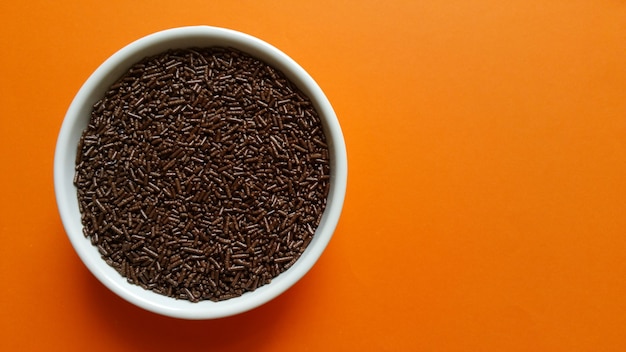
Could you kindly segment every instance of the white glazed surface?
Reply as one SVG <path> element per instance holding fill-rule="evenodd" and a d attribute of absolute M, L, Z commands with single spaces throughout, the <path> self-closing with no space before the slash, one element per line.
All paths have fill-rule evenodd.
<path fill-rule="evenodd" d="M 195 26 L 170 29 L 146 36 L 126 46 L 107 59 L 87 80 L 76 95 L 67 112 L 58 137 L 54 160 L 54 183 L 58 209 L 67 234 L 75 250 L 88 269 L 107 287 L 124 299 L 144 309 L 167 316 L 186 319 L 213 319 L 241 313 L 259 306 L 273 299 L 285 291 L 303 277 L 317 261 L 333 235 L 343 206 L 347 180 L 347 160 L 345 144 L 339 123 L 332 107 L 321 89 L 308 73 L 285 54 L 260 39 L 233 30 L 204 26 Z M 331 161 L 331 187 L 326 209 L 313 239 L 307 249 L 295 264 L 268 284 L 241 296 L 220 302 L 204 301 L 196 303 L 167 297 L 128 283 L 118 272 L 104 262 L 98 251 L 83 234 L 76 189 L 73 182 L 78 141 L 89 120 L 93 104 L 102 97 L 108 88 L 135 63 L 145 57 L 163 52 L 168 49 L 211 46 L 229 46 L 245 52 L 264 61 L 280 70 L 311 99 L 322 120 L 330 151 Z"/>

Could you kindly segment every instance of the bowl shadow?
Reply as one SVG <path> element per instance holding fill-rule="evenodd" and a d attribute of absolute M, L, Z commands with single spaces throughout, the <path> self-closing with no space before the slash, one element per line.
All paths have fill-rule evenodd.
<path fill-rule="evenodd" d="M 192 350 L 215 350 L 219 351 L 262 350 L 264 341 L 270 341 L 284 313 L 291 307 L 295 300 L 290 298 L 289 290 L 273 300 L 257 308 L 234 316 L 211 320 L 187 320 L 162 316 L 142 309 L 124 300 L 109 290 L 94 277 L 89 271 L 84 269 L 84 284 L 85 294 L 89 296 L 90 321 L 97 321 L 100 329 L 107 329 L 106 334 L 110 334 L 112 339 L 120 342 L 131 350 L 167 350 L 171 351 Z"/>

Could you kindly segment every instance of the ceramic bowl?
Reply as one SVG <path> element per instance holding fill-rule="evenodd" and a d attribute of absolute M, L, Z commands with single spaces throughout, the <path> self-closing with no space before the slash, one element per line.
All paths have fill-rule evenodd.
<path fill-rule="evenodd" d="M 96 278 L 112 291 L 129 302 L 144 309 L 166 316 L 187 319 L 210 319 L 224 317 L 244 312 L 264 304 L 278 296 L 297 282 L 311 269 L 327 246 L 335 230 L 343 206 L 347 179 L 347 156 L 342 132 L 335 113 L 326 96 L 311 76 L 291 58 L 273 46 L 255 37 L 229 29 L 204 26 L 196 26 L 170 29 L 148 35 L 126 46 L 114 54 L 93 72 L 75 96 L 66 114 L 58 137 L 54 159 L 54 186 L 60 216 L 69 239 L 79 257 Z M 287 270 L 273 279 L 270 283 L 237 297 L 218 302 L 208 301 L 192 302 L 161 295 L 130 283 L 102 259 L 100 253 L 83 234 L 76 188 L 73 183 L 78 142 L 89 120 L 93 104 L 102 97 L 108 88 L 135 63 L 146 57 L 158 54 L 170 49 L 221 46 L 233 47 L 270 64 L 281 71 L 311 99 L 322 121 L 330 153 L 331 185 L 326 208 L 312 241 L 299 259 Z"/>

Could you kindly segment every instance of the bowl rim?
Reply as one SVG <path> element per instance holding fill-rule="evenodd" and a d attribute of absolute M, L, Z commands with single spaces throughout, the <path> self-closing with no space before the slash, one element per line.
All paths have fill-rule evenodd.
<path fill-rule="evenodd" d="M 144 309 L 161 315 L 184 319 L 216 319 L 242 313 L 262 305 L 282 294 L 304 276 L 317 261 L 333 236 L 343 207 L 347 185 L 347 157 L 344 137 L 336 115 L 329 101 L 315 80 L 296 62 L 277 48 L 260 39 L 244 33 L 230 29 L 210 26 L 188 26 L 168 29 L 156 32 L 138 39 L 120 49 L 103 62 L 86 80 L 73 99 L 67 111 L 58 134 L 54 157 L 54 187 L 58 210 L 67 235 L 75 251 L 92 274 L 109 289 L 125 300 Z M 145 57 L 159 53 L 171 48 L 199 47 L 193 43 L 208 43 L 204 46 L 219 46 L 223 43 L 243 51 L 264 61 L 280 70 L 311 99 L 322 121 L 331 156 L 331 187 L 322 219 L 309 246 L 292 267 L 276 277 L 269 283 L 241 296 L 218 302 L 204 301 L 194 303 L 161 295 L 129 283 L 102 259 L 95 246 L 83 235 L 75 187 L 73 183 L 75 160 L 78 140 L 88 120 L 93 103 L 102 96 L 103 92 L 134 63 Z"/>

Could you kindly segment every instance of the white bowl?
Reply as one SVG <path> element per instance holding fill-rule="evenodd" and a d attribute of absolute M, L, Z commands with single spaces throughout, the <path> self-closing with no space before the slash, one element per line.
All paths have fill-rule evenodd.
<path fill-rule="evenodd" d="M 347 160 L 345 144 L 340 126 L 331 104 L 315 81 L 303 68 L 281 51 L 265 42 L 252 36 L 228 29 L 204 26 L 196 26 L 171 29 L 148 35 L 126 46 L 107 59 L 87 80 L 78 92 L 68 109 L 57 140 L 54 164 L 54 185 L 59 212 L 67 234 L 75 250 L 88 269 L 107 287 L 124 299 L 144 309 L 167 316 L 188 319 L 208 319 L 224 317 L 244 312 L 259 306 L 273 299 L 285 291 L 303 277 L 316 262 L 326 247 L 334 232 L 343 206 L 347 180 Z M 279 69 L 311 99 L 322 121 L 330 152 L 331 185 L 326 208 L 312 241 L 294 265 L 267 284 L 238 297 L 218 302 L 206 301 L 195 303 L 158 294 L 130 283 L 102 259 L 98 251 L 83 234 L 76 189 L 73 182 L 78 141 L 89 120 L 93 104 L 102 97 L 108 88 L 135 63 L 147 56 L 157 55 L 171 48 L 229 46 L 247 53 Z"/>

